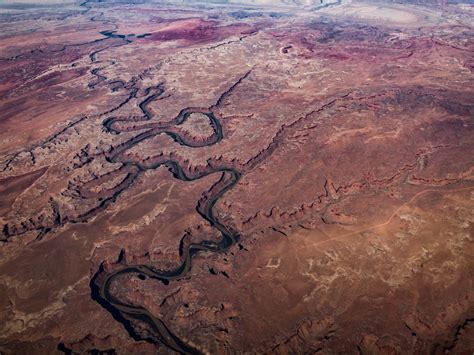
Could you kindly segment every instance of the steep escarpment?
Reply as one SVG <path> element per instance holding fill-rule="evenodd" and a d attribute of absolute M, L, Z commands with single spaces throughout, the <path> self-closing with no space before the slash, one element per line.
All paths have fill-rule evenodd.
<path fill-rule="evenodd" d="M 0 60 L 1 83 L 0 156 L 0 352 L 5 353 L 211 353 L 437 353 L 470 351 L 473 313 L 472 238 L 474 180 L 472 162 L 473 151 L 472 16 L 471 6 L 409 6 L 405 4 L 323 1 L 237 4 L 87 1 L 80 4 L 57 6 L 0 6 L 4 55 Z"/>

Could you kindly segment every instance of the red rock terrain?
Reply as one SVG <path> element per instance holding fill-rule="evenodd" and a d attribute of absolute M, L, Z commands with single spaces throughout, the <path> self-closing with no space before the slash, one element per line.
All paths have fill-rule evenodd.
<path fill-rule="evenodd" d="M 256 4 L 136 3 L 86 1 L 82 3 L 1 4 L 0 113 L 0 352 L 5 354 L 98 353 L 256 353 L 471 354 L 474 350 L 474 295 L 473 278 L 474 166 L 473 5 L 440 3 L 397 4 L 389 2 L 260 2 Z"/>

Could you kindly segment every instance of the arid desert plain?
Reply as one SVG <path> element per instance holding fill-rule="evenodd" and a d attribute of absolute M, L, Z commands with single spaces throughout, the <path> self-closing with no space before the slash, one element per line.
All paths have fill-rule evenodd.
<path fill-rule="evenodd" d="M 0 354 L 474 354 L 474 4 L 470 1 L 375 1 L 321 0 L 165 1 L 149 0 L 63 1 L 0 1 Z"/>

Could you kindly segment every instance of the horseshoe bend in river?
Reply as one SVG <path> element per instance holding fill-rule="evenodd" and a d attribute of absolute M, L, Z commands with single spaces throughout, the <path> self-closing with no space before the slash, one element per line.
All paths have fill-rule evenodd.
<path fill-rule="evenodd" d="M 147 277 L 158 280 L 166 284 L 184 277 L 190 270 L 193 256 L 201 251 L 224 252 L 234 245 L 239 238 L 239 234 L 218 221 L 213 212 L 213 208 L 218 200 L 239 181 L 241 173 L 233 168 L 224 166 L 214 167 L 208 166 L 204 172 L 186 173 L 177 160 L 161 157 L 153 158 L 151 163 L 139 162 L 133 159 L 128 158 L 123 154 L 137 144 L 147 139 L 160 134 L 166 134 L 179 144 L 188 147 L 196 148 L 213 145 L 220 141 L 223 137 L 222 127 L 214 110 L 238 83 L 249 75 L 249 71 L 227 91 L 223 94 L 215 104 L 207 109 L 199 108 L 188 108 L 183 110 L 169 123 L 144 122 L 151 120 L 153 114 L 147 109 L 147 105 L 163 93 L 160 85 L 146 89 L 145 93 L 148 97 L 138 105 L 145 115 L 137 117 L 114 117 L 106 119 L 103 123 L 104 127 L 109 133 L 116 134 L 122 132 L 148 129 L 111 150 L 106 157 L 108 161 L 122 164 L 122 169 L 126 169 L 129 173 L 125 179 L 130 183 L 143 171 L 157 168 L 162 165 L 167 166 L 176 178 L 185 181 L 193 181 L 214 173 L 221 172 L 223 177 L 211 187 L 207 196 L 199 200 L 196 209 L 199 214 L 221 233 L 221 237 L 219 242 L 207 240 L 180 246 L 181 265 L 172 270 L 158 270 L 151 266 L 145 264 L 124 266 L 107 274 L 102 266 L 90 282 L 92 298 L 113 314 L 115 319 L 121 322 L 134 339 L 163 344 L 171 349 L 180 353 L 199 353 L 198 350 L 186 344 L 175 335 L 162 320 L 156 317 L 143 307 L 133 305 L 122 301 L 110 293 L 110 287 L 114 280 L 121 275 L 132 273 L 136 273 L 142 278 Z M 212 136 L 202 142 L 179 134 L 176 127 L 184 123 L 192 113 L 200 113 L 207 116 L 213 131 Z M 155 333 L 146 338 L 134 330 L 133 321 L 145 322 Z M 137 122 L 142 124 L 132 127 L 119 127 L 121 122 Z"/>

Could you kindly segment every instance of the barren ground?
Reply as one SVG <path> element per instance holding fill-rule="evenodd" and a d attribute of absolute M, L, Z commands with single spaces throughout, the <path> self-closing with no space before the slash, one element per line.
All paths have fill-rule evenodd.
<path fill-rule="evenodd" d="M 269 3 L 229 4 L 82 2 L 49 2 L 34 5 L 6 2 L 0 5 L 0 350 L 1 354 L 202 352 L 219 353 L 254 353 L 471 354 L 474 350 L 474 179 L 474 46 L 473 5 L 424 6 L 353 2 L 319 7 Z"/>

